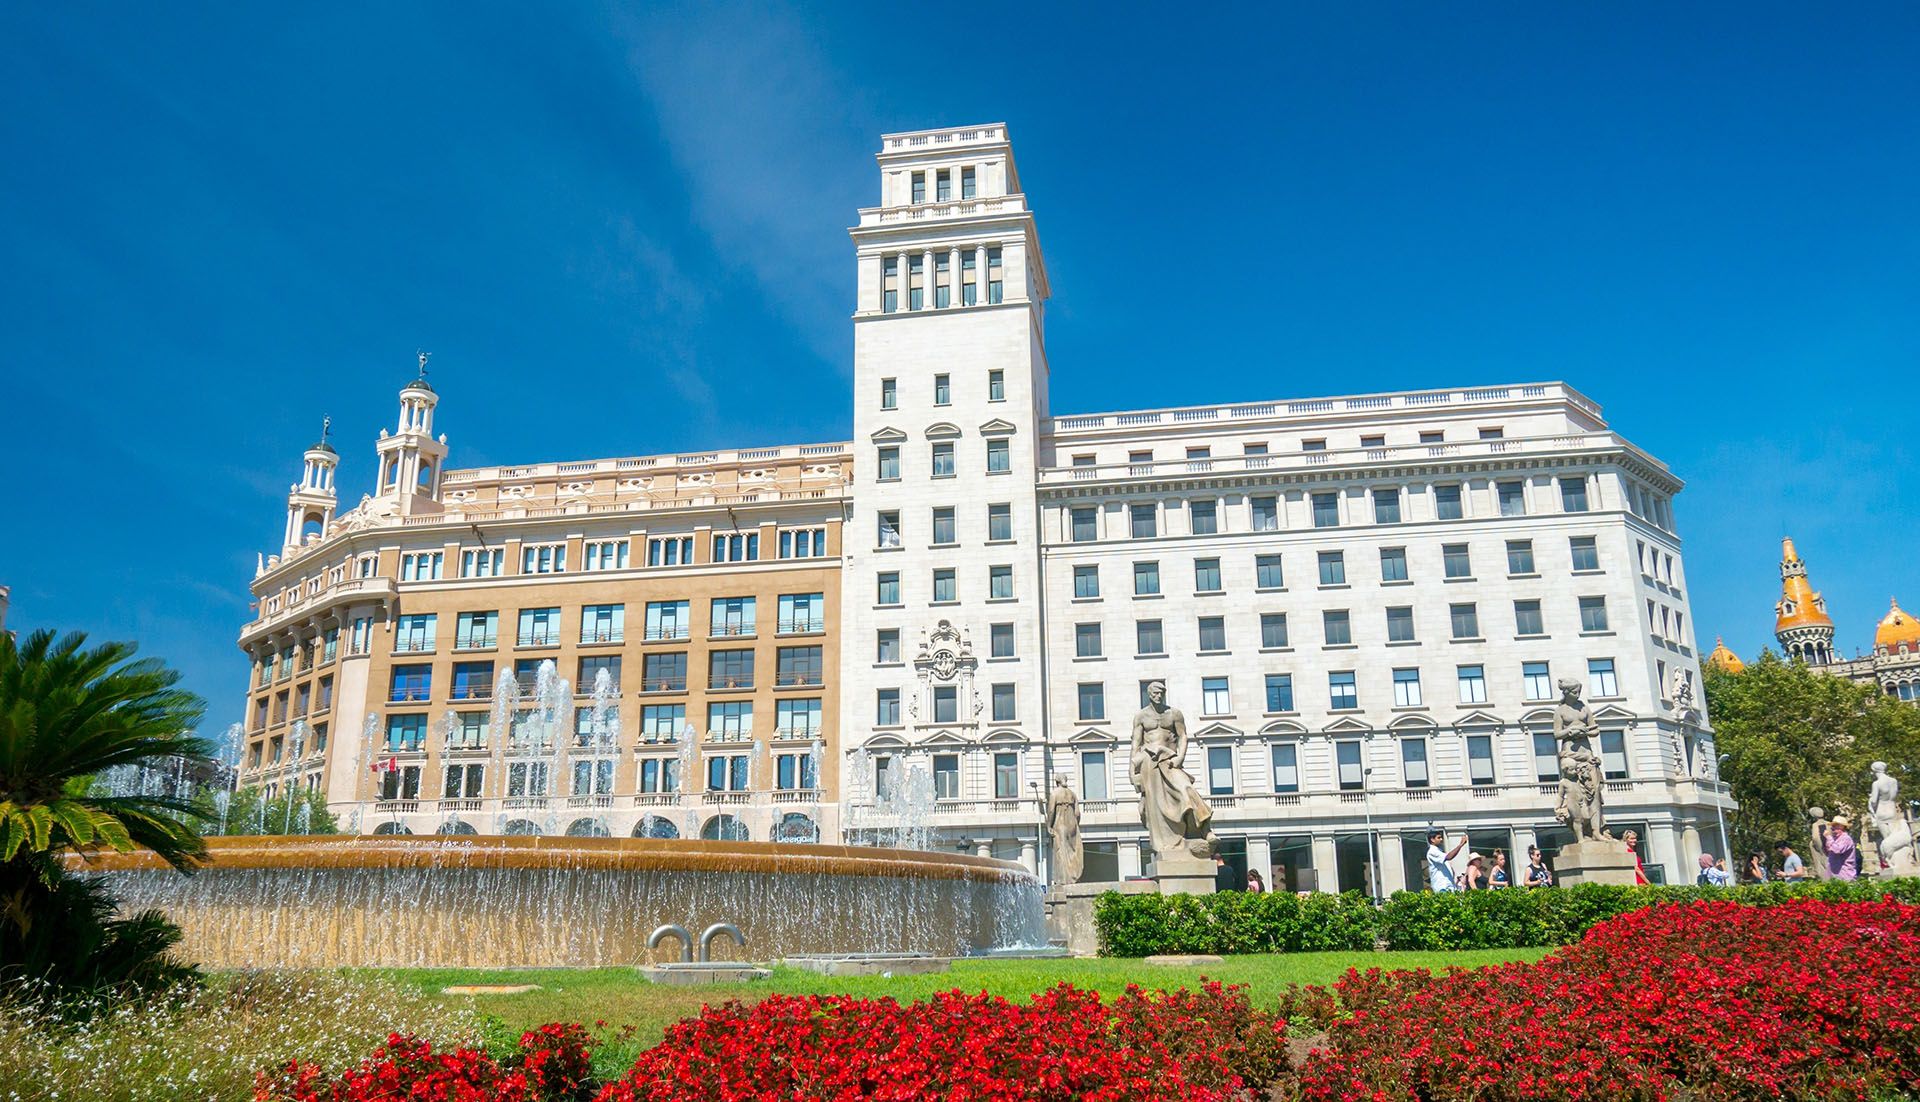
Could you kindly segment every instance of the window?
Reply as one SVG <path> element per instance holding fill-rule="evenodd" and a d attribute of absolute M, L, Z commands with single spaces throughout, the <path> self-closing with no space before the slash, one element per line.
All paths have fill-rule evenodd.
<path fill-rule="evenodd" d="M 482 711 L 458 713 L 453 727 L 448 736 L 448 749 L 480 749 L 485 747 L 488 728 L 489 713 Z"/>
<path fill-rule="evenodd" d="M 1394 703 L 1396 707 L 1418 707 L 1423 705 L 1423 695 L 1421 687 L 1420 674 L 1418 668 L 1402 668 L 1393 670 Z"/>
<path fill-rule="evenodd" d="M 1273 745 L 1271 749 L 1272 775 L 1273 791 L 1278 794 L 1290 794 L 1300 792 L 1300 782 L 1297 749 L 1296 743 L 1289 742 Z"/>
<path fill-rule="evenodd" d="M 1365 789 L 1365 772 L 1362 764 L 1361 743 L 1356 740 L 1342 740 L 1335 743 L 1338 788 L 1346 792 Z"/>
<path fill-rule="evenodd" d="M 1466 742 L 1468 757 L 1468 771 L 1470 783 L 1475 786 L 1493 785 L 1496 781 L 1495 775 L 1492 739 L 1491 735 L 1467 735 Z"/>
<path fill-rule="evenodd" d="M 900 693 L 897 688 L 886 688 L 877 690 L 876 726 L 898 726 L 901 722 L 901 710 Z"/>
<path fill-rule="evenodd" d="M 645 639 L 650 641 L 687 639 L 690 634 L 690 606 L 688 601 L 667 601 L 663 602 L 649 602 L 646 606 Z"/>
<path fill-rule="evenodd" d="M 1290 674 L 1266 674 L 1264 681 L 1266 708 L 1267 712 L 1290 712 L 1294 710 L 1293 684 Z"/>
<path fill-rule="evenodd" d="M 749 700 L 714 701 L 708 705 L 708 734 L 710 738 L 722 741 L 744 741 L 751 738 L 753 726 L 753 703 Z"/>
<path fill-rule="evenodd" d="M 1014 598 L 1013 579 L 1013 569 L 1011 565 L 994 565 L 989 567 L 989 591 L 988 596 L 990 600 L 1008 600 Z"/>
<path fill-rule="evenodd" d="M 972 166 L 964 166 L 961 170 L 961 199 L 972 199 L 976 197 L 976 169 Z M 972 253 L 965 254 L 970 258 Z"/>
<path fill-rule="evenodd" d="M 1387 637 L 1390 642 L 1410 642 L 1415 640 L 1415 630 L 1412 606 L 1395 606 L 1386 608 Z"/>
<path fill-rule="evenodd" d="M 1070 539 L 1074 542 L 1088 542 L 1097 539 L 1097 509 L 1093 507 L 1075 507 L 1070 510 Z"/>
<path fill-rule="evenodd" d="M 1504 438 L 1504 431 L 1503 427 L 1495 426 L 1493 427 L 1481 427 L 1478 431 L 1479 439 L 1484 440 L 1498 440 Z"/>
<path fill-rule="evenodd" d="M 1460 519 L 1463 515 L 1461 486 L 1457 485 L 1441 485 L 1434 488 L 1436 508 L 1436 517 L 1441 520 Z"/>
<path fill-rule="evenodd" d="M 776 701 L 776 737 L 786 739 L 809 739 L 819 736 L 821 732 L 822 702 L 819 698 L 795 698 Z"/>
<path fill-rule="evenodd" d="M 1200 617 L 1198 623 L 1198 648 L 1201 653 L 1217 653 L 1226 651 L 1226 635 L 1223 617 L 1216 616 Z"/>
<path fill-rule="evenodd" d="M 893 481 L 901 478 L 900 457 L 900 450 L 898 446 L 885 446 L 878 448 L 876 481 Z"/>
<path fill-rule="evenodd" d="M 749 774 L 749 756 L 740 754 L 728 755 L 715 755 L 707 758 L 707 790 L 712 791 L 744 791 L 748 788 Z"/>
<path fill-rule="evenodd" d="M 648 654 L 644 656 L 642 692 L 680 692 L 685 690 L 687 677 L 687 654 L 683 652 Z"/>
<path fill-rule="evenodd" d="M 1318 439 L 1303 439 L 1301 446 L 1303 453 L 1312 453 L 1325 452 L 1327 448 L 1327 441 L 1323 438 Z"/>
<path fill-rule="evenodd" d="M 1276 590 L 1284 588 L 1283 556 L 1279 554 L 1262 554 L 1256 556 L 1256 587 L 1263 590 Z"/>
<path fill-rule="evenodd" d="M 1573 571 L 1596 571 L 1600 569 L 1595 536 L 1575 536 L 1570 538 L 1570 549 Z"/>
<path fill-rule="evenodd" d="M 686 706 L 681 704 L 643 706 L 641 716 L 641 736 L 644 742 L 654 743 L 678 741 L 681 731 L 686 725 Z"/>
<path fill-rule="evenodd" d="M 1445 435 L 1443 430 L 1432 430 L 1419 432 L 1419 442 L 1422 444 L 1438 444 L 1444 442 Z"/>
<path fill-rule="evenodd" d="M 892 664 L 901 662 L 899 629 L 882 629 L 877 632 L 876 653 L 876 662 L 882 664 Z"/>
<path fill-rule="evenodd" d="M 1608 619 L 1605 598 L 1601 596 L 1585 596 L 1578 599 L 1581 619 L 1581 631 L 1586 632 L 1604 632 L 1608 630 Z"/>
<path fill-rule="evenodd" d="M 1266 649 L 1283 649 L 1289 646 L 1287 618 L 1286 613 L 1264 613 L 1260 615 L 1261 646 Z"/>
<path fill-rule="evenodd" d="M 1330 646 L 1347 645 L 1352 643 L 1350 617 L 1348 610 L 1324 610 L 1323 615 L 1323 624 L 1326 645 Z"/>
<path fill-rule="evenodd" d="M 583 607 L 580 635 L 580 643 L 585 644 L 622 642 L 624 638 L 624 605 L 614 604 L 610 605 L 588 605 Z"/>
<path fill-rule="evenodd" d="M 397 665 L 392 667 L 389 701 L 394 702 L 425 702 L 431 698 L 431 665 Z"/>
<path fill-rule="evenodd" d="M 1104 686 L 1099 683 L 1079 683 L 1076 692 L 1078 718 L 1083 721 L 1099 721 L 1105 719 Z"/>
<path fill-rule="evenodd" d="M 1013 537 L 1011 521 L 1011 505 L 1006 503 L 995 503 L 988 506 L 988 533 L 987 537 L 989 541 L 1010 541 Z"/>
<path fill-rule="evenodd" d="M 1585 512 L 1589 509 L 1586 478 L 1582 477 L 1569 477 L 1559 479 L 1559 483 L 1563 508 L 1567 512 Z"/>
<path fill-rule="evenodd" d="M 1401 522 L 1401 494 L 1398 488 L 1376 489 L 1372 491 L 1375 524 L 1392 524 Z"/>
<path fill-rule="evenodd" d="M 1602 762 L 1603 778 L 1607 780 L 1624 780 L 1630 778 L 1624 740 L 1624 733 L 1616 729 L 1603 729 L 1600 734 L 1600 754 Z"/>
<path fill-rule="evenodd" d="M 435 649 L 437 615 L 433 614 L 416 614 L 399 616 L 396 622 L 394 652 L 401 653 L 429 652 Z"/>
<path fill-rule="evenodd" d="M 1088 801 L 1099 801 L 1109 799 L 1108 776 L 1108 759 L 1106 751 L 1081 751 L 1080 756 L 1081 799 Z"/>
<path fill-rule="evenodd" d="M 557 646 L 559 642 L 560 610 L 555 608 L 520 609 L 518 625 L 518 645 L 523 647 L 532 646 Z"/>
<path fill-rule="evenodd" d="M 1534 636 L 1544 634 L 1540 600 L 1519 600 L 1514 602 L 1516 629 L 1516 634 L 1522 636 Z"/>
<path fill-rule="evenodd" d="M 933 404 L 937 406 L 950 405 L 952 401 L 950 380 L 950 376 L 946 374 L 936 374 L 933 378 Z"/>
<path fill-rule="evenodd" d="M 1005 401 L 1005 372 L 1000 369 L 991 369 L 988 373 L 988 401 Z"/>
<path fill-rule="evenodd" d="M 818 686 L 824 684 L 823 646 L 803 646 L 780 647 L 777 652 L 776 687 L 801 687 Z"/>
<path fill-rule="evenodd" d="M 675 759 L 648 758 L 640 760 L 638 776 L 638 790 L 643 793 L 671 793 L 677 791 L 679 786 L 678 763 Z"/>
<path fill-rule="evenodd" d="M 1136 539 L 1153 538 L 1157 535 L 1157 528 L 1155 508 L 1152 504 L 1134 504 L 1129 507 L 1131 536 Z"/>
<path fill-rule="evenodd" d="M 989 656 L 995 658 L 1009 658 L 1015 655 L 1014 627 L 1011 623 L 990 624 L 989 632 L 990 652 Z"/>
<path fill-rule="evenodd" d="M 897 381 L 893 378 L 882 378 L 880 382 L 880 408 L 884 410 L 892 410 L 897 408 Z"/>
<path fill-rule="evenodd" d="M 601 571 L 627 568 L 629 545 L 626 540 L 590 541 L 584 545 L 586 570 L 591 571 Z"/>
<path fill-rule="evenodd" d="M 1189 503 L 1189 512 L 1192 534 L 1214 534 L 1218 533 L 1217 502 L 1213 500 L 1197 500 Z"/>
<path fill-rule="evenodd" d="M 1002 269 L 1002 250 L 998 247 L 989 247 L 988 252 L 989 279 L 988 286 L 988 303 L 997 305 L 1003 301 L 1003 281 L 1000 277 Z"/>
<path fill-rule="evenodd" d="M 566 545 L 562 544 L 547 544 L 522 547 L 522 574 L 539 574 L 565 572 Z"/>
<path fill-rule="evenodd" d="M 426 735 L 428 717 L 422 714 L 388 716 L 387 729 L 387 750 L 395 752 L 416 752 L 422 749 Z M 400 672 L 396 669 L 396 678 Z"/>
<path fill-rule="evenodd" d="M 1524 484 L 1520 481 L 1503 481 L 1496 484 L 1500 516 L 1516 516 L 1525 515 Z"/>
<path fill-rule="evenodd" d="M 1142 656 L 1157 656 L 1165 653 L 1164 639 L 1162 621 L 1154 619 L 1136 621 L 1136 654 Z"/>
<path fill-rule="evenodd" d="M 1158 566 L 1158 562 L 1135 562 L 1134 567 L 1134 592 L 1136 596 L 1159 595 L 1161 591 Z"/>
<path fill-rule="evenodd" d="M 1233 711 L 1231 703 L 1228 677 L 1208 677 L 1202 679 L 1202 715 L 1219 716 L 1230 715 Z"/>
<path fill-rule="evenodd" d="M 951 507 L 937 507 L 932 510 L 932 544 L 937 545 L 948 545 L 956 542 L 955 519 L 955 509 Z"/>
<path fill-rule="evenodd" d="M 351 623 L 349 642 L 349 654 L 362 655 L 369 653 L 372 628 L 372 617 L 355 617 Z"/>
<path fill-rule="evenodd" d="M 933 794 L 936 799 L 947 800 L 957 799 L 960 794 L 960 779 L 959 756 L 955 754 L 935 754 L 933 758 L 932 766 Z"/>
<path fill-rule="evenodd" d="M 709 689 L 743 689 L 753 687 L 755 679 L 755 653 L 751 648 L 709 651 Z M 788 649 L 782 648 L 783 653 Z"/>
<path fill-rule="evenodd" d="M 896 548 L 902 546 L 902 531 L 899 511 L 881 511 L 876 514 L 876 536 L 879 548 Z"/>
<path fill-rule="evenodd" d="M 1533 701 L 1544 701 L 1553 699 L 1554 693 L 1549 663 L 1545 662 L 1524 662 L 1522 667 L 1524 700 Z"/>
<path fill-rule="evenodd" d="M 994 795 L 996 799 L 1014 799 L 1019 797 L 1019 758 L 1016 752 L 1001 752 L 994 755 Z"/>
<path fill-rule="evenodd" d="M 1471 564 L 1469 548 L 1467 544 L 1443 544 L 1443 560 L 1445 577 L 1451 579 L 1471 579 Z"/>
<path fill-rule="evenodd" d="M 1129 475 L 1149 475 L 1153 473 L 1153 454 L 1151 450 L 1133 450 L 1128 453 Z"/>
<path fill-rule="evenodd" d="M 994 683 L 991 688 L 991 721 L 1001 723 L 1014 722 L 1016 718 L 1016 686 L 1012 683 Z"/>
<path fill-rule="evenodd" d="M 814 755 L 807 753 L 789 753 L 778 755 L 776 767 L 776 788 L 785 791 L 811 791 L 818 787 L 817 768 Z"/>
<path fill-rule="evenodd" d="M 911 203 L 917 204 L 926 202 L 926 172 L 917 171 L 910 174 L 911 182 Z"/>
<path fill-rule="evenodd" d="M 988 473 L 1003 473 L 1010 470 L 1010 441 L 1004 438 L 988 439 L 986 446 L 987 468 Z"/>
<path fill-rule="evenodd" d="M 934 686 L 932 695 L 933 711 L 932 718 L 935 723 L 957 723 L 958 713 L 958 705 L 957 686 Z"/>
<path fill-rule="evenodd" d="M 1331 492 L 1318 492 L 1311 495 L 1313 526 L 1317 528 L 1339 526 L 1338 494 Z"/>
<path fill-rule="evenodd" d="M 1400 742 L 1404 786 L 1411 788 L 1426 788 L 1430 783 L 1427 754 L 1427 745 L 1425 737 L 1401 737 Z"/>
<path fill-rule="evenodd" d="M 955 446 L 950 440 L 933 443 L 931 451 L 932 459 L 932 478 L 950 478 L 955 476 Z"/>
<path fill-rule="evenodd" d="M 751 636 L 756 633 L 757 605 L 754 596 L 713 598 L 710 607 L 710 635 L 714 637 L 734 637 Z"/>
<path fill-rule="evenodd" d="M 1084 623 L 1074 625 L 1076 657 L 1100 657 L 1102 653 L 1101 625 L 1097 623 Z"/>
<path fill-rule="evenodd" d="M 1076 564 L 1073 568 L 1073 595 L 1077 598 L 1096 598 L 1100 595 L 1098 566 L 1090 564 Z"/>
<path fill-rule="evenodd" d="M 648 543 L 648 566 L 691 565 L 694 561 L 692 536 L 676 536 L 672 537 L 649 538 Z"/>
<path fill-rule="evenodd" d="M 1336 671 L 1329 673 L 1330 708 L 1334 710 L 1353 709 L 1358 708 L 1355 675 L 1352 671 Z"/>
<path fill-rule="evenodd" d="M 1537 732 L 1532 735 L 1534 765 L 1537 782 L 1556 782 L 1560 777 L 1557 741 L 1551 733 Z"/>
<path fill-rule="evenodd" d="M 1279 530 L 1278 502 L 1276 497 L 1267 496 L 1250 498 L 1251 518 L 1251 530 L 1256 532 L 1275 531 Z"/>
<path fill-rule="evenodd" d="M 1201 558 L 1194 561 L 1196 593 L 1214 593 L 1222 590 L 1219 558 Z"/>
<path fill-rule="evenodd" d="M 1534 560 L 1531 540 L 1510 540 L 1506 544 L 1509 575 L 1531 575 L 1535 573 Z"/>
<path fill-rule="evenodd" d="M 1207 752 L 1208 780 L 1210 795 L 1231 795 L 1234 791 L 1233 762 L 1232 747 L 1208 747 Z"/>
<path fill-rule="evenodd" d="M 1360 440 L 1360 447 L 1367 449 L 1379 449 L 1385 446 L 1385 434 L 1373 434 L 1371 435 L 1361 435 Z"/>
<path fill-rule="evenodd" d="M 1479 704 L 1487 702 L 1487 691 L 1483 665 L 1462 665 L 1457 667 L 1459 702 L 1463 704 Z"/>
<path fill-rule="evenodd" d="M 937 603 L 957 600 L 956 570 L 952 568 L 935 568 L 932 574 L 932 601 Z"/>
<path fill-rule="evenodd" d="M 935 172 L 936 185 L 936 201 L 945 202 L 952 200 L 952 170 L 942 169 Z"/>
<path fill-rule="evenodd" d="M 1464 640 L 1480 638 L 1476 605 L 1472 603 L 1458 603 L 1450 605 L 1450 613 L 1452 638 L 1456 640 Z"/>
<path fill-rule="evenodd" d="M 1408 579 L 1406 553 L 1404 547 L 1381 548 L 1380 555 L 1381 581 L 1386 582 L 1404 581 Z"/>
<path fill-rule="evenodd" d="M 401 564 L 400 581 L 416 581 L 439 580 L 442 575 L 444 552 L 416 552 L 403 554 Z"/>
<path fill-rule="evenodd" d="M 499 576 L 503 571 L 504 549 L 498 548 L 489 549 L 470 549 L 462 552 L 461 577 L 488 577 Z"/>
<path fill-rule="evenodd" d="M 783 529 L 779 534 L 778 554 L 781 559 L 822 557 L 827 556 L 826 528 Z"/>
<path fill-rule="evenodd" d="M 1614 659 L 1609 658 L 1589 659 L 1588 670 L 1590 696 L 1594 698 L 1614 697 L 1619 695 Z"/>
<path fill-rule="evenodd" d="M 1344 566 L 1344 553 L 1339 551 L 1322 551 L 1317 554 L 1319 574 L 1319 585 L 1324 586 L 1344 585 L 1346 581 Z"/>
<path fill-rule="evenodd" d="M 876 603 L 880 605 L 897 605 L 901 604 L 900 579 L 898 572 L 880 572 L 876 579 Z"/>

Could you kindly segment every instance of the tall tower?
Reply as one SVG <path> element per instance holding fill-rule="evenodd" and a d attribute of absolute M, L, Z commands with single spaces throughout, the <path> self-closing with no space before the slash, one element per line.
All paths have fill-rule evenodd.
<path fill-rule="evenodd" d="M 335 480 L 338 455 L 327 439 L 330 428 L 330 417 L 324 420 L 321 439 L 304 452 L 302 479 L 290 490 L 282 555 L 283 559 L 311 538 L 320 538 L 333 518 L 337 503 Z"/>
<path fill-rule="evenodd" d="M 419 376 L 399 391 L 400 409 L 397 431 L 391 433 L 383 429 L 377 445 L 378 471 L 375 498 L 391 502 L 401 515 L 439 512 L 443 461 L 448 451 L 444 434 L 436 440 L 432 434 L 432 417 L 438 397 L 426 380 L 428 353 L 419 353 Z"/>
<path fill-rule="evenodd" d="M 989 800 L 1031 796 L 1043 776 L 1047 712 L 1042 694 L 1042 623 L 1036 482 L 1049 399 L 1042 310 L 1049 291 L 1041 252 L 1004 123 L 882 135 L 879 206 L 863 209 L 851 234 L 856 250 L 854 445 L 859 475 L 847 530 L 843 696 L 847 748 L 867 747 L 879 770 L 932 768 L 932 750 L 961 763 L 951 798 Z M 970 831 L 984 848 L 994 831 Z M 1020 764 L 1011 778 L 1005 766 L 1010 752 Z M 849 791 L 855 804 L 874 794 Z"/>
<path fill-rule="evenodd" d="M 1810 586 L 1805 565 L 1798 556 L 1792 540 L 1783 538 L 1783 555 L 1780 567 L 1782 579 L 1782 595 L 1777 605 L 1776 636 L 1788 658 L 1798 658 L 1812 666 L 1826 666 L 1834 661 L 1832 646 L 1835 632 L 1822 596 Z"/>

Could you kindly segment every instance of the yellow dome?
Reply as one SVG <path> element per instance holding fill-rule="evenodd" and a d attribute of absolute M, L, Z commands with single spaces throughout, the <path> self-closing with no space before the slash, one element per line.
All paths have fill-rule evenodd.
<path fill-rule="evenodd" d="M 1725 645 L 1723 640 L 1717 637 L 1715 647 L 1706 659 L 1707 665 L 1726 673 L 1739 673 L 1745 670 L 1745 664 L 1738 655 Z"/>
<path fill-rule="evenodd" d="M 1902 643 L 1912 647 L 1920 647 L 1920 622 L 1900 607 L 1894 599 L 1888 614 L 1879 622 L 1875 637 L 1875 648 L 1897 649 Z"/>
<path fill-rule="evenodd" d="M 1807 577 L 1805 566 L 1798 556 L 1792 540 L 1784 538 L 1781 568 L 1783 583 L 1781 600 L 1777 605 L 1776 633 L 1790 628 L 1803 627 L 1831 627 L 1832 623 L 1820 594 L 1812 589 Z"/>

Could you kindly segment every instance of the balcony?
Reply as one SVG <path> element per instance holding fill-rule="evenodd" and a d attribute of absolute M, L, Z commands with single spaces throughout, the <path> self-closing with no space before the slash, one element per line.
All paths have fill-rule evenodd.
<path fill-rule="evenodd" d="M 566 806 L 571 809 L 604 809 L 612 807 L 614 798 L 610 795 L 576 795 L 567 798 Z"/>
<path fill-rule="evenodd" d="M 395 686 L 390 691 L 388 703 L 423 703 L 431 700 L 431 686 L 414 687 L 410 686 Z"/>
<path fill-rule="evenodd" d="M 498 639 L 497 635 L 489 634 L 485 635 L 470 635 L 456 640 L 455 651 L 484 650 L 492 650 L 497 648 Z"/>
<path fill-rule="evenodd" d="M 410 814 L 418 812 L 420 804 L 419 799 L 395 799 L 393 800 L 376 800 L 374 810 L 376 815 L 387 815 Z"/>
<path fill-rule="evenodd" d="M 777 674 L 775 684 L 777 688 L 820 687 L 824 686 L 824 676 L 822 672 L 788 672 Z"/>
<path fill-rule="evenodd" d="M 785 741 L 809 741 L 818 740 L 824 737 L 822 728 L 816 727 L 776 727 L 773 733 L 774 739 Z"/>
<path fill-rule="evenodd" d="M 637 807 L 650 807 L 679 806 L 682 801 L 681 794 L 676 792 L 644 792 L 636 794 L 631 797 L 631 805 Z"/>
<path fill-rule="evenodd" d="M 478 683 L 455 684 L 448 699 L 455 701 L 484 701 L 492 698 L 492 684 L 485 682 Z"/>
<path fill-rule="evenodd" d="M 624 641 L 624 628 L 601 628 L 583 629 L 580 639 L 581 645 L 616 644 Z"/>
<path fill-rule="evenodd" d="M 804 619 L 782 620 L 777 626 L 777 634 L 784 635 L 814 634 L 826 632 L 824 618 Z"/>
<path fill-rule="evenodd" d="M 508 797 L 502 801 L 502 809 L 510 811 L 515 810 L 543 810 L 547 808 L 549 801 L 547 797 L 541 796 Z"/>
<path fill-rule="evenodd" d="M 396 639 L 394 646 L 394 654 L 408 654 L 431 653 L 436 649 L 436 642 L 431 636 L 423 639 Z"/>
<path fill-rule="evenodd" d="M 643 693 L 681 693 L 686 691 L 686 680 L 685 676 L 675 677 L 643 678 L 639 691 Z"/>
<path fill-rule="evenodd" d="M 661 625 L 647 628 L 644 633 L 645 641 L 650 642 L 687 640 L 690 636 L 690 628 L 684 625 Z"/>
<path fill-rule="evenodd" d="M 522 647 L 559 647 L 559 632 L 555 631 L 542 631 L 522 632 L 517 637 L 517 646 Z"/>
<path fill-rule="evenodd" d="M 798 789 L 794 790 L 776 790 L 771 795 L 771 802 L 775 804 L 806 804 L 815 803 L 820 800 L 820 792 L 816 789 Z"/>
<path fill-rule="evenodd" d="M 454 798 L 438 800 L 438 811 L 442 813 L 480 812 L 484 802 L 478 798 Z"/>
<path fill-rule="evenodd" d="M 752 802 L 753 794 L 749 792 L 719 791 L 708 791 L 701 793 L 702 802 L 709 805 L 724 806 L 743 806 Z"/>
<path fill-rule="evenodd" d="M 710 638 L 720 639 L 725 638 L 751 638 L 757 634 L 757 625 L 752 622 L 719 624 L 713 626 Z"/>
<path fill-rule="evenodd" d="M 742 675 L 729 675 L 710 677 L 708 687 L 710 691 L 721 691 L 750 690 L 754 688 L 754 677 L 751 673 Z"/>

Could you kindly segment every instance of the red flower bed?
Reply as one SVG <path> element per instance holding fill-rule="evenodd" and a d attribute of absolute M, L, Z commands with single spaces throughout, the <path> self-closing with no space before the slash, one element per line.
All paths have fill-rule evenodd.
<path fill-rule="evenodd" d="M 890 999 L 774 996 L 752 1007 L 724 1005 L 670 1027 L 663 1043 L 643 1054 L 628 1075 L 601 1092 L 600 1102 L 743 1102 L 750 1099 L 891 1100 L 947 1099 L 970 1102 L 1071 1099 L 1104 1102 L 1176 1098 L 1212 1102 L 1260 1097 L 1284 1068 L 1283 1024 L 1250 1006 L 1242 990 L 1209 983 L 1202 990 L 1150 996 L 1134 986 L 1112 1002 L 1064 984 L 1021 1004 L 990 995 L 950 992 L 905 1007 Z"/>
<path fill-rule="evenodd" d="M 1767 909 L 1715 902 L 1653 908 L 1620 916 L 1595 928 L 1584 940 L 1536 963 L 1445 974 L 1350 972 L 1332 988 L 1346 1017 L 1329 1022 L 1325 1043 L 1304 1061 L 1298 1088 L 1306 1100 L 1586 1100 L 1691 1098 L 1697 1100 L 1864 1099 L 1920 1090 L 1920 908 L 1898 904 L 1828 904 L 1808 901 Z M 1297 992 L 1294 1017 L 1327 1013 L 1325 991 Z"/>
<path fill-rule="evenodd" d="M 462 1048 L 437 1055 L 428 1042 L 392 1033 L 385 1045 L 357 1067 L 336 1078 L 326 1078 L 315 1064 L 290 1063 L 277 1074 L 260 1074 L 255 1093 L 256 1102 L 554 1102 L 569 1102 L 588 1090 L 590 1083 L 590 1038 L 583 1026 L 555 1023 L 524 1033 L 514 1054 L 499 1062 L 483 1051 Z"/>

